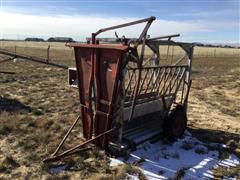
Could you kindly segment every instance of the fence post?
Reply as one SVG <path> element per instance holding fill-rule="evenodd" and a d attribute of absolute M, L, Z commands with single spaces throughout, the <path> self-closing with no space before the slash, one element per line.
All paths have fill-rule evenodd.
<path fill-rule="evenodd" d="M 214 50 L 214 58 L 216 58 L 216 47 Z"/>
<path fill-rule="evenodd" d="M 14 46 L 14 50 L 15 56 L 16 57 L 17 50 L 17 46 Z"/>
<path fill-rule="evenodd" d="M 48 64 L 49 60 L 49 57 L 50 45 L 48 45 L 47 52 L 47 56 L 46 61 Z"/>

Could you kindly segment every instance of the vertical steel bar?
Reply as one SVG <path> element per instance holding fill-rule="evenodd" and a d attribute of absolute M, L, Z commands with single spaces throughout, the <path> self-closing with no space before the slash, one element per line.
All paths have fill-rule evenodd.
<path fill-rule="evenodd" d="M 192 67 L 193 51 L 193 46 L 191 46 L 193 45 L 189 46 L 188 45 L 187 50 L 185 50 L 188 56 L 188 66 L 186 74 L 186 80 L 185 78 L 186 83 L 185 86 L 187 94 L 187 95 L 184 100 L 184 105 L 186 112 L 187 110 L 188 94 L 191 83 L 191 73 Z"/>
<path fill-rule="evenodd" d="M 135 91 L 134 98 L 132 104 L 132 106 L 130 114 L 129 121 L 131 121 L 131 119 L 132 119 L 135 107 L 135 104 L 139 90 L 140 80 L 141 82 L 141 77 L 142 69 L 141 69 L 143 61 L 145 48 L 146 42 L 146 36 L 147 31 L 150 26 L 152 22 L 153 21 L 149 22 L 148 23 L 145 28 L 141 35 L 140 36 L 139 40 L 142 40 L 143 39 L 141 54 L 138 64 L 139 69 L 140 67 L 139 71 L 137 85 Z"/>
<path fill-rule="evenodd" d="M 181 104 L 183 104 L 182 102 L 183 100 L 184 92 L 185 86 L 184 88 L 185 84 L 185 80 L 183 80 L 182 83 L 182 88 L 181 101 L 180 99 Z"/>

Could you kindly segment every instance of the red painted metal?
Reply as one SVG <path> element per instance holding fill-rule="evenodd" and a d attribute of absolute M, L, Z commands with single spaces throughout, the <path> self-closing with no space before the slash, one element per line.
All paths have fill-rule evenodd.
<path fill-rule="evenodd" d="M 98 135 L 110 129 L 112 125 L 113 107 L 117 94 L 116 93 L 116 88 L 119 82 L 118 80 L 119 72 L 120 65 L 122 64 L 122 58 L 123 52 L 128 48 L 126 48 L 122 50 L 112 49 L 103 49 L 99 50 L 96 62 L 95 71 L 97 88 L 96 103 L 97 101 L 96 107 L 97 112 L 101 112 L 103 113 L 98 113 L 96 114 L 94 122 L 95 126 L 95 135 Z M 107 137 L 103 136 L 105 137 L 98 139 L 97 144 L 102 147 L 106 147 Z"/>
<path fill-rule="evenodd" d="M 114 45 L 98 44 L 88 44 L 72 43 L 68 43 L 68 46 L 78 48 L 76 47 L 81 48 L 87 48 L 94 49 L 92 48 L 97 49 L 105 49 L 120 50 L 125 51 L 128 47 L 129 46 L 121 45 Z"/>
<path fill-rule="evenodd" d="M 112 125 L 113 108 L 114 101 L 117 95 L 116 90 L 118 83 L 119 70 L 122 63 L 123 54 L 128 50 L 128 46 L 124 46 L 87 44 L 70 44 L 75 48 L 75 52 L 77 68 L 77 73 L 79 78 L 78 85 L 79 86 L 80 102 L 82 106 L 82 117 L 83 129 L 84 137 L 88 139 L 92 138 L 93 130 L 94 130 L 94 134 L 96 136 L 110 129 Z M 91 115 L 91 103 L 93 83 L 96 83 L 94 88 L 96 88 L 95 102 L 96 104 L 95 116 Z M 104 136 L 96 141 L 97 145 L 104 148 L 107 142 L 107 137 Z M 94 124 L 94 129 L 93 128 L 93 122 Z"/>
<path fill-rule="evenodd" d="M 90 139 L 92 136 L 92 122 L 91 107 L 91 89 L 93 77 L 93 60 L 94 62 L 93 55 L 94 49 L 83 49 L 75 47 L 76 64 L 77 70 L 78 79 L 78 83 L 80 98 L 80 102 L 82 106 L 82 116 L 83 134 L 86 139 Z"/>

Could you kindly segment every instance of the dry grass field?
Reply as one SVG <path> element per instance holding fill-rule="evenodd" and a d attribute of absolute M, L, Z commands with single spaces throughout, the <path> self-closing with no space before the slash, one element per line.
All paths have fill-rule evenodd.
<path fill-rule="evenodd" d="M 114 168 L 109 166 L 109 160 L 103 151 L 96 149 L 80 156 L 69 158 L 65 160 L 69 165 L 69 171 L 64 171 L 57 174 L 51 173 L 50 166 L 54 165 L 43 164 L 42 160 L 52 153 L 67 130 L 80 111 L 78 92 L 67 85 L 67 71 L 58 68 L 22 60 L 2 62 L 6 57 L 0 55 L 0 71 L 10 71 L 16 74 L 0 74 L 0 179 L 115 179 L 120 179 L 124 178 L 125 174 L 133 171 L 139 173 L 139 177 L 145 178 L 134 166 L 128 165 L 124 165 Z M 202 48 L 196 47 L 194 53 L 193 69 L 194 67 L 193 82 L 189 98 L 188 123 L 188 131 L 196 137 L 204 142 L 219 142 L 226 145 L 226 148 L 219 150 L 221 156 L 226 158 L 231 152 L 240 157 L 240 75 L 240 49 L 208 48 Z M 0 42 L 1 47 L 15 52 L 15 46 L 18 53 L 46 58 L 47 43 L 17 42 Z M 54 62 L 74 66 L 73 55 L 73 50 L 62 43 L 51 43 L 50 59 Z M 223 173 L 239 175 L 240 171 L 240 166 L 230 171 L 221 167 L 214 170 L 215 177 L 221 179 Z M 78 144 L 81 140 L 81 123 L 75 128 L 75 134 L 79 134 L 68 144 Z M 178 49 L 174 49 L 174 54 L 182 54 Z"/>
<path fill-rule="evenodd" d="M 72 48 L 66 47 L 64 43 L 46 42 L 36 42 L 16 41 L 0 41 L 0 47 L 7 50 L 21 54 L 26 54 L 31 56 L 35 56 L 43 58 L 47 58 L 47 50 L 49 45 L 50 47 L 50 59 L 58 61 L 60 63 L 62 62 L 66 64 L 66 63 L 70 65 L 74 65 L 74 53 Z M 224 57 L 239 57 L 240 59 L 240 54 L 239 49 L 231 48 L 217 48 L 196 47 L 194 50 L 194 56 L 197 57 L 208 58 L 215 57 L 213 58 Z M 169 60 L 172 59 L 172 55 L 174 55 L 174 57 L 180 57 L 184 55 L 184 54 L 180 47 L 177 47 L 169 46 L 169 50 L 167 46 L 161 46 L 160 49 L 160 53 L 162 56 L 166 56 L 168 50 L 169 58 Z M 151 53 L 147 47 L 146 48 L 146 55 L 151 55 Z M 141 48 L 140 46 L 139 51 Z"/>

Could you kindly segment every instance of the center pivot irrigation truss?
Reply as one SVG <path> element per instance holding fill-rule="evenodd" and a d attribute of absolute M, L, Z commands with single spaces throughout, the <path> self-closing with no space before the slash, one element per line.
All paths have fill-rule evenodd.
<path fill-rule="evenodd" d="M 77 152 L 87 150 L 94 144 L 102 149 L 113 151 L 117 149 L 129 149 L 134 148 L 139 144 L 146 141 L 160 136 L 160 134 L 164 134 L 172 138 L 177 138 L 183 135 L 186 128 L 187 119 L 186 114 L 187 108 L 188 96 L 191 84 L 191 71 L 193 51 L 193 43 L 174 42 L 171 38 L 179 36 L 180 34 L 152 38 L 148 38 L 147 32 L 155 17 L 148 18 L 107 28 L 101 29 L 92 35 L 87 44 L 69 43 L 69 46 L 74 47 L 76 64 L 76 71 L 70 69 L 69 74 L 70 84 L 75 81 L 79 90 L 81 107 L 81 113 L 70 128 L 55 151 L 52 156 L 44 160 L 44 162 L 53 161 Z M 128 38 L 96 38 L 100 33 L 129 26 L 135 25 L 141 23 L 146 23 L 144 28 L 139 37 L 134 39 Z M 179 46 L 186 53 L 173 65 L 161 65 L 160 56 L 160 45 L 167 46 Z M 61 153 L 58 153 L 79 119 L 82 119 L 83 135 L 86 141 L 72 148 Z M 152 56 L 146 57 L 145 52 L 147 46 L 151 50 Z M 186 59 L 185 65 L 181 62 Z"/>

